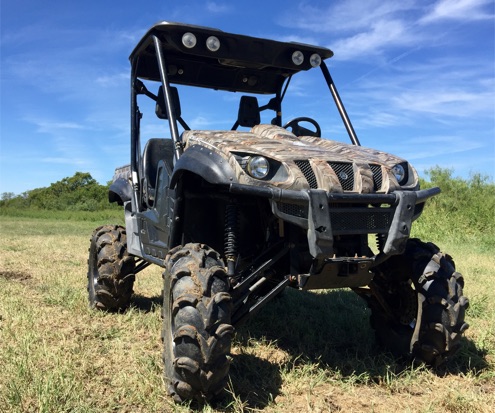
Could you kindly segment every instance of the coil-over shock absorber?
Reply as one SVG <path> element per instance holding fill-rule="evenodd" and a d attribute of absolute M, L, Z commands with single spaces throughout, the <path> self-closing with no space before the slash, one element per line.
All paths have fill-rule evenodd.
<path fill-rule="evenodd" d="M 229 277 L 233 277 L 235 274 L 235 266 L 237 259 L 237 247 L 238 219 L 238 210 L 237 206 L 234 202 L 230 202 L 230 203 L 226 205 L 225 216 L 225 229 L 224 236 L 225 234 L 224 245 L 224 251 L 227 263 L 227 273 Z"/>
<path fill-rule="evenodd" d="M 384 248 L 386 240 L 386 234 L 376 234 L 376 245 L 378 249 L 379 252 L 382 252 Z"/>

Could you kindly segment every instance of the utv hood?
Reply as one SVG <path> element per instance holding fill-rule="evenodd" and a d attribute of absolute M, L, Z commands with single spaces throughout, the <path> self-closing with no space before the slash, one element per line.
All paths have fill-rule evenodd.
<path fill-rule="evenodd" d="M 387 193 L 399 189 L 417 189 L 418 179 L 415 170 L 402 159 L 386 153 L 363 147 L 309 136 L 298 137 L 281 127 L 270 125 L 257 125 L 248 132 L 226 131 L 184 131 L 183 138 L 185 149 L 195 146 L 199 146 L 214 152 L 227 160 L 235 173 L 235 179 L 238 183 L 260 186 L 275 186 L 285 189 L 299 190 L 310 189 L 323 189 L 330 192 Z M 270 163 L 270 173 L 264 179 L 256 179 L 250 176 L 245 167 L 247 160 L 253 156 L 264 156 Z M 406 178 L 399 184 L 392 171 L 393 166 L 400 164 L 405 168 Z"/>

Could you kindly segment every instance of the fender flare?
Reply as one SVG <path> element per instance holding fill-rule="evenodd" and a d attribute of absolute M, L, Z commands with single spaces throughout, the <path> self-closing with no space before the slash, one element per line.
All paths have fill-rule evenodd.
<path fill-rule="evenodd" d="M 132 188 L 130 182 L 126 179 L 122 178 L 118 178 L 110 185 L 109 189 L 108 198 L 110 203 L 118 202 L 116 203 L 122 206 L 126 202 L 131 200 L 132 196 Z"/>
<path fill-rule="evenodd" d="M 170 188 L 174 188 L 182 174 L 187 171 L 200 176 L 208 182 L 212 184 L 222 184 L 227 185 L 237 182 L 236 174 L 226 159 L 215 152 L 205 147 L 198 145 L 193 145 L 186 150 L 176 163 L 173 172 L 170 183 Z"/>

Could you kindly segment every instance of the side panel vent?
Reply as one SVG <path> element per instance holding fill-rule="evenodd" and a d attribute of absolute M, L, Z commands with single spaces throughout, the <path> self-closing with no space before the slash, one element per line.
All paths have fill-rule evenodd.
<path fill-rule="evenodd" d="M 305 177 L 311 189 L 317 189 L 318 185 L 316 177 L 312 168 L 308 160 L 296 160 L 295 163 L 301 171 Z"/>
<path fill-rule="evenodd" d="M 354 188 L 354 174 L 353 165 L 350 163 L 328 162 L 336 174 L 342 187 L 343 191 L 352 191 Z"/>

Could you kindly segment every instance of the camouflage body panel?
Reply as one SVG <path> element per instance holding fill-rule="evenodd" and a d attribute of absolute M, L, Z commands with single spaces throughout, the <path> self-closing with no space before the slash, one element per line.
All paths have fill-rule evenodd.
<path fill-rule="evenodd" d="M 287 130 L 277 126 L 261 124 L 254 127 L 249 132 L 231 131 L 184 131 L 183 136 L 184 149 L 198 145 L 216 153 L 223 157 L 235 171 L 237 182 L 248 185 L 263 186 L 271 185 L 284 189 L 298 190 L 319 189 L 335 193 L 349 192 L 360 193 L 388 193 L 398 189 L 418 189 L 418 176 L 413 168 L 409 166 L 409 179 L 406 185 L 400 187 L 392 171 L 392 166 L 406 161 L 393 155 L 364 147 L 308 136 L 298 137 Z M 269 179 L 254 179 L 245 172 L 236 158 L 235 154 L 252 155 L 261 155 L 280 163 L 286 172 L 281 180 L 280 176 Z"/>

